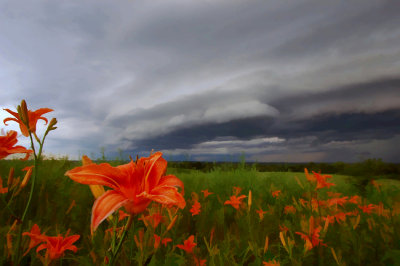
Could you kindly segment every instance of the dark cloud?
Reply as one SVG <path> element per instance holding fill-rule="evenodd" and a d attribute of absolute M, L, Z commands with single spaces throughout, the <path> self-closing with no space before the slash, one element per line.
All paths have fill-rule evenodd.
<path fill-rule="evenodd" d="M 157 149 L 162 150 L 176 150 L 176 149 L 199 152 L 198 147 L 211 140 L 227 139 L 242 140 L 245 144 L 253 139 L 278 137 L 286 141 L 272 145 L 275 149 L 271 149 L 271 143 L 257 147 L 265 154 L 284 154 L 277 157 L 270 157 L 284 159 L 283 155 L 294 151 L 318 153 L 320 160 L 347 160 L 354 161 L 367 152 L 358 150 L 357 148 L 376 141 L 385 141 L 392 142 L 400 133 L 400 106 L 399 95 L 400 80 L 393 78 L 357 84 L 353 84 L 323 92 L 317 92 L 280 98 L 269 103 L 278 111 L 279 115 L 275 116 L 260 116 L 221 123 L 205 123 L 194 126 L 177 128 L 166 134 L 161 134 L 155 137 L 133 141 L 136 148 L 132 151 Z M 224 145 L 228 149 L 234 147 L 236 152 L 241 150 L 246 151 L 246 146 L 240 145 L 236 142 L 230 143 L 222 141 L 220 145 Z M 387 146 L 386 150 L 389 155 L 385 159 L 395 161 L 397 157 L 393 155 L 395 148 Z M 208 146 L 200 151 L 212 153 L 212 147 Z M 383 156 L 372 150 L 368 153 L 372 156 Z M 180 108 L 178 102 L 174 108 Z M 166 107 L 159 109 L 169 111 Z M 299 115 L 297 110 L 303 110 Z M 346 157 L 342 158 L 345 150 Z M 199 103 L 203 102 L 199 97 Z M 301 140 L 300 144 L 295 140 Z M 303 112 L 307 108 L 308 112 Z"/>

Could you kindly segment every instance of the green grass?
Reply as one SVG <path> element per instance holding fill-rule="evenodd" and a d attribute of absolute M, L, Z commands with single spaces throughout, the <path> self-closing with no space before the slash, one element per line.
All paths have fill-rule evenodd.
<path fill-rule="evenodd" d="M 187 205 L 185 209 L 178 211 L 179 219 L 167 236 L 174 240 L 166 247 L 162 246 L 153 255 L 149 246 L 146 259 L 149 265 L 189 265 L 193 263 L 193 258 L 174 246 L 181 243 L 191 235 L 195 235 L 196 248 L 195 253 L 197 257 L 207 259 L 207 265 L 261 265 L 263 261 L 275 259 L 283 265 L 336 265 L 330 248 L 333 248 L 347 265 L 394 265 L 399 262 L 396 256 L 400 250 L 400 219 L 398 214 L 392 216 L 388 219 L 375 214 L 365 214 L 360 211 L 360 222 L 354 230 L 357 216 L 349 216 L 344 223 L 330 225 L 327 232 L 320 234 L 327 247 L 320 246 L 304 253 L 304 242 L 296 232 L 300 231 L 305 232 L 310 215 L 317 217 L 329 211 L 313 212 L 299 205 L 298 199 L 302 198 L 307 199 L 314 191 L 303 173 L 275 172 L 259 172 L 254 169 L 239 168 L 225 169 L 217 168 L 207 172 L 176 168 L 170 168 L 166 173 L 175 175 L 184 182 Z M 62 261 L 63 265 L 93 265 L 92 253 L 97 259 L 96 264 L 102 262 L 110 243 L 110 237 L 105 237 L 104 231 L 112 225 L 107 221 L 103 222 L 92 239 L 90 235 L 90 216 L 94 199 L 88 186 L 76 183 L 63 174 L 81 163 L 65 160 L 43 161 L 39 171 L 31 209 L 28 214 L 28 229 L 35 223 L 49 235 L 63 234 L 70 228 L 72 234 L 78 234 L 82 236 L 76 244 L 80 250 L 75 254 L 71 252 Z M 361 191 L 356 177 L 338 175 L 333 175 L 329 181 L 337 184 L 328 189 L 321 189 L 318 193 L 318 199 L 324 200 L 328 198 L 326 191 L 339 192 L 344 196 L 363 195 L 363 204 L 378 204 L 382 202 L 385 208 L 392 211 L 400 198 L 400 182 L 395 180 L 380 180 L 381 192 L 368 183 Z M 152 242 L 152 230 L 146 229 L 142 221 L 135 221 L 121 252 L 119 259 L 121 265 L 136 265 L 141 255 L 133 239 L 140 229 L 145 229 L 145 241 Z M 0 243 L 6 243 L 5 238 L 15 218 L 20 216 L 28 196 L 28 186 L 20 194 L 11 200 L 10 206 L 14 216 L 0 203 Z M 232 195 L 233 186 L 242 188 L 241 194 L 247 195 L 252 190 L 252 206 L 248 212 L 247 197 L 243 202 L 243 209 L 235 210 L 232 206 L 223 204 Z M 0 174 L 6 187 L 9 168 L 15 167 L 15 176 L 23 177 L 22 167 L 33 164 L 31 162 L 0 160 Z M 284 225 L 290 229 L 285 236 L 295 241 L 290 255 L 285 249 L 279 237 L 279 225 Z M 201 204 L 201 213 L 195 216 L 191 216 L 192 193 L 196 193 Z M 23 262 L 41 265 L 33 249 Z M 2 244 L 0 248 L 0 265 L 6 261 L 7 254 L 6 245 Z M 294 205 L 297 210 L 296 214 L 284 214 L 284 207 L 288 205 Z M 262 222 L 255 210 L 260 208 L 268 211 Z M 354 205 L 349 204 L 339 210 L 344 211 L 360 210 Z M 201 192 L 204 188 L 214 193 L 205 199 Z M 275 190 L 283 191 L 277 200 L 270 193 Z M 215 233 L 212 247 L 207 246 L 210 240 L 210 234 L 213 229 Z M 267 252 L 263 252 L 266 235 L 270 238 Z M 155 233 L 161 233 L 169 224 L 163 224 Z M 24 249 L 28 245 L 29 237 L 23 237 Z M 11 195 L 1 194 L 5 201 L 9 201 Z M 77 204 L 66 214 L 73 200 Z M 298 183 L 296 176 L 303 188 Z"/>

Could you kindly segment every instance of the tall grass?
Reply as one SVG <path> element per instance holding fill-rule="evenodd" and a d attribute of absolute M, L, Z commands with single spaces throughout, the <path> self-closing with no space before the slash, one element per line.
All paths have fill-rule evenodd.
<path fill-rule="evenodd" d="M 343 212 L 359 211 L 356 215 L 348 215 L 343 222 L 330 224 L 326 231 L 321 230 L 320 237 L 327 246 L 317 246 L 305 252 L 303 239 L 296 232 L 307 232 L 311 215 L 318 219 L 334 211 L 328 210 L 313 211 L 299 203 L 300 198 L 311 200 L 308 196 L 315 192 L 303 173 L 259 172 L 254 169 L 237 168 L 223 169 L 218 167 L 208 172 L 176 168 L 169 168 L 167 174 L 173 174 L 185 183 L 185 196 L 188 206 L 178 213 L 178 219 L 173 227 L 165 236 L 172 239 L 172 243 L 154 250 L 152 233 L 164 233 L 168 224 L 164 224 L 154 230 L 145 226 L 143 221 L 136 219 L 122 248 L 118 261 L 119 265 L 135 265 L 139 262 L 150 265 L 190 265 L 195 263 L 192 256 L 176 247 L 191 235 L 195 236 L 196 247 L 195 251 L 196 257 L 207 260 L 207 265 L 260 265 L 264 262 L 275 260 L 282 265 L 316 265 L 379 265 L 399 263 L 400 241 L 399 229 L 400 225 L 399 209 L 400 195 L 400 182 L 393 180 L 379 180 L 380 190 L 370 184 L 366 185 L 365 195 L 359 205 L 380 204 L 391 214 L 387 217 L 374 212 L 369 215 L 353 204 L 347 204 L 337 209 Z M 103 263 L 112 237 L 105 231 L 112 226 L 110 221 L 102 223 L 92 238 L 90 234 L 90 216 L 94 199 L 88 187 L 74 182 L 65 176 L 65 172 L 81 164 L 66 160 L 43 160 L 39 170 L 35 196 L 28 214 L 28 228 L 35 224 L 51 236 L 69 230 L 82 236 L 76 244 L 79 249 L 77 253 L 68 253 L 63 260 L 63 265 L 99 265 Z M 360 195 L 355 177 L 334 175 L 329 181 L 337 185 L 318 191 L 318 200 L 329 200 L 328 191 L 340 193 L 344 196 Z M 0 264 L 7 263 L 7 247 L 5 239 L 15 218 L 2 206 L 0 210 Z M 22 168 L 33 163 L 28 161 L 0 160 L 0 177 L 6 177 L 10 168 L 15 167 L 15 176 L 23 176 Z M 249 207 L 246 198 L 238 210 L 229 205 L 224 204 L 233 193 L 233 187 L 240 187 L 243 195 L 249 196 L 249 191 L 252 190 L 252 203 Z M 28 194 L 25 189 L 13 202 L 11 206 L 17 216 L 22 212 Z M 146 252 L 141 251 L 135 242 L 140 230 L 144 230 L 144 241 L 149 245 Z M 28 256 L 24 257 L 22 264 L 41 265 L 40 260 L 36 257 L 36 253 L 33 249 Z M 200 203 L 202 208 L 199 215 L 191 216 L 190 209 L 196 197 Z M 289 205 L 295 206 L 296 214 L 285 213 L 284 208 Z M 256 212 L 259 208 L 267 212 L 262 220 Z M 24 236 L 22 245 L 25 251 L 30 239 Z M 206 189 L 213 193 L 205 199 L 201 191 Z M 280 197 L 274 198 L 271 193 L 276 190 L 281 190 Z M 288 228 L 283 236 L 285 243 L 281 239 L 282 227 Z M 164 210 L 163 214 L 166 221 L 168 215 Z M 268 236 L 268 248 L 264 247 Z M 319 223 L 324 226 L 322 219 Z M 125 222 L 121 221 L 119 227 Z"/>

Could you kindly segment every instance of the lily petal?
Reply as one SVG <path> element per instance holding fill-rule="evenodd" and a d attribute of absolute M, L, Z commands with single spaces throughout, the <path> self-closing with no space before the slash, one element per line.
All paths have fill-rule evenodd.
<path fill-rule="evenodd" d="M 146 171 L 147 173 L 147 177 L 148 187 L 151 188 L 155 187 L 159 182 L 162 176 L 165 174 L 167 166 L 167 162 L 164 158 L 160 157 L 163 155 L 162 154 L 161 152 L 156 152 L 156 153 L 152 155 L 150 163 L 151 164 L 150 169 Z"/>
<path fill-rule="evenodd" d="M 113 190 L 110 190 L 106 192 L 96 200 L 93 206 L 91 220 L 91 228 L 92 234 L 96 230 L 100 223 L 104 220 L 115 211 L 130 201 L 124 196 L 118 192 Z"/>
<path fill-rule="evenodd" d="M 157 187 L 168 186 L 180 187 L 182 190 L 181 194 L 182 193 L 184 196 L 184 185 L 182 181 L 175 176 L 173 175 L 169 175 L 161 178 L 160 182 L 158 183 Z"/>
<path fill-rule="evenodd" d="M 65 174 L 73 180 L 77 182 L 82 184 L 95 185 L 102 185 L 107 186 L 114 189 L 119 189 L 120 186 L 119 181 L 124 178 L 120 173 L 120 169 L 113 167 L 106 163 L 99 164 L 101 165 L 92 164 L 81 166 L 68 171 Z"/>
<path fill-rule="evenodd" d="M 162 187 L 156 187 L 156 188 L 152 190 L 150 194 L 145 191 L 140 194 L 137 196 L 138 198 L 143 197 L 150 199 L 150 200 L 158 202 L 162 204 L 169 205 L 175 205 L 182 209 L 186 206 L 186 203 L 182 195 L 177 190 L 177 188 L 173 187 L 164 186 Z"/>
<path fill-rule="evenodd" d="M 77 247 L 73 245 L 72 244 L 77 241 L 80 237 L 80 235 L 74 235 L 67 237 L 63 240 L 62 245 L 63 246 L 65 247 L 65 250 L 71 250 L 75 252 L 77 251 Z"/>

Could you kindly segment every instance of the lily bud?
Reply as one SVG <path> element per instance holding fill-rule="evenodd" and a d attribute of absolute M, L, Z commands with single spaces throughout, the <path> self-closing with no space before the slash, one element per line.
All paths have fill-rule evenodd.
<path fill-rule="evenodd" d="M 29 117 L 27 105 L 25 101 L 26 100 L 22 100 L 20 106 L 17 107 L 17 108 L 20 118 L 24 124 L 25 124 L 28 129 L 29 130 L 30 130 L 29 125 Z"/>
<path fill-rule="evenodd" d="M 264 248 L 263 252 L 264 250 L 264 254 L 267 252 L 269 244 L 269 238 L 267 234 L 265 241 Z"/>
<path fill-rule="evenodd" d="M 51 131 L 56 129 L 58 128 L 54 126 L 58 123 L 56 122 L 58 122 L 56 118 L 52 118 L 48 126 L 47 131 Z"/>
<path fill-rule="evenodd" d="M 170 223 L 167 228 L 166 231 L 169 231 L 174 225 L 178 217 L 178 215 L 175 215 L 175 216 Z"/>
<path fill-rule="evenodd" d="M 249 190 L 248 201 L 248 210 L 249 212 L 252 204 L 252 194 L 251 190 Z"/>
<path fill-rule="evenodd" d="M 27 171 L 24 178 L 21 183 L 20 186 L 22 188 L 26 186 L 29 181 L 32 174 L 32 170 L 34 166 L 28 166 L 21 170 L 26 171 Z"/>
<path fill-rule="evenodd" d="M 14 168 L 12 167 L 9 172 L 8 180 L 7 183 L 7 187 L 10 187 L 13 182 L 14 178 Z"/>

